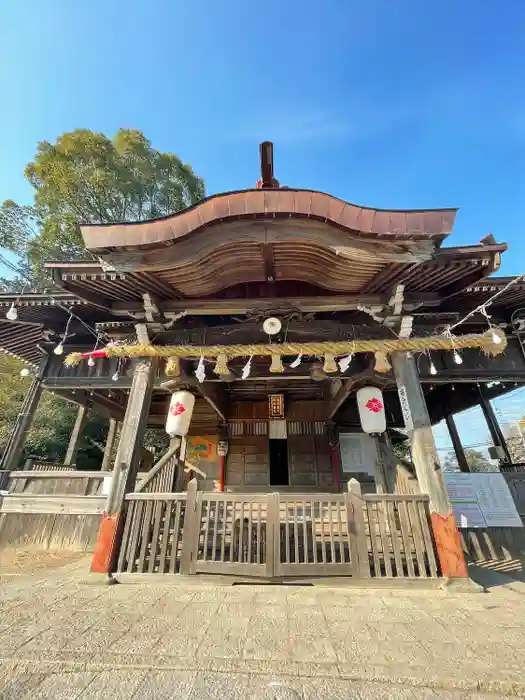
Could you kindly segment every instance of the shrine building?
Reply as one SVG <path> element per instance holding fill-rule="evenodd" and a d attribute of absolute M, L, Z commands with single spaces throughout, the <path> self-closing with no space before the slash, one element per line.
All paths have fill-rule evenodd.
<path fill-rule="evenodd" d="M 272 143 L 261 145 L 261 176 L 255 189 L 216 194 L 183 211 L 158 220 L 80 226 L 87 262 L 48 262 L 49 291 L 0 296 L 0 350 L 23 360 L 29 376 L 26 400 L 3 456 L 4 504 L 0 506 L 0 534 L 15 518 L 54 513 L 53 517 L 90 518 L 93 570 L 117 576 L 138 573 L 199 573 L 275 579 L 334 576 L 425 579 L 464 578 L 470 553 L 468 537 L 456 526 L 431 427 L 446 420 L 461 473 L 470 471 L 454 422 L 454 414 L 480 404 L 492 438 L 495 469 L 508 477 L 517 472 L 490 401 L 525 384 L 525 357 L 520 309 L 525 306 L 525 279 L 496 276 L 507 247 L 490 235 L 469 246 L 448 246 L 456 209 L 390 211 L 363 207 L 320 192 L 281 186 L 274 176 Z M 78 417 L 63 464 L 22 462 L 24 442 L 44 389 L 78 405 Z M 108 418 L 108 436 L 98 475 L 81 472 L 84 480 L 97 485 L 87 493 L 53 491 L 44 508 L 40 491 L 32 496 L 12 484 L 47 479 L 58 483 L 62 469 L 72 484 L 82 431 L 90 411 Z M 143 445 L 146 427 L 163 431 L 172 420 L 169 451 L 155 458 Z M 407 458 L 396 457 L 396 445 L 407 445 Z"/>

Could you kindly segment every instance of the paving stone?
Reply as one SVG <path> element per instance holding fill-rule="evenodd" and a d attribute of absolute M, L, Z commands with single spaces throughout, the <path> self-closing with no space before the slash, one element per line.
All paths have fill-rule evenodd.
<path fill-rule="evenodd" d="M 147 673 L 139 685 L 133 696 L 133 700 L 186 700 L 188 697 L 194 684 L 196 672 L 182 671 L 156 671 Z"/>
<path fill-rule="evenodd" d="M 330 636 L 330 632 L 324 615 L 317 609 L 305 608 L 293 609 L 289 614 L 289 632 L 292 657 L 297 661 L 330 661 L 335 662 L 337 658 Z"/>
<path fill-rule="evenodd" d="M 38 672 L 33 673 L 25 671 L 19 671 L 15 670 L 6 680 L 5 684 L 0 684 L 0 700 L 20 700 L 25 697 L 31 697 L 38 687 L 46 677 L 46 673 Z"/>
<path fill-rule="evenodd" d="M 304 696 L 303 686 L 302 682 L 294 678 L 269 675 L 271 676 L 258 676 L 250 678 L 249 687 L 249 693 L 247 697 L 251 700 L 303 700 Z"/>
<path fill-rule="evenodd" d="M 80 696 L 84 700 L 97 691 L 100 673 L 108 674 L 103 697 L 157 697 L 171 683 L 173 697 L 237 697 L 245 687 L 244 678 L 249 677 L 253 697 L 269 690 L 260 684 L 267 679 L 301 690 L 305 697 L 337 698 L 359 690 L 360 698 L 405 697 L 450 700 L 493 700 L 507 696 L 525 696 L 525 596 L 494 589 L 488 595 L 446 595 L 442 592 L 364 591 L 360 589 L 197 585 L 154 584 L 103 586 L 81 580 L 89 577 L 78 568 L 78 572 L 0 582 L 0 688 L 10 688 L 11 697 L 24 698 L 23 683 L 33 698 L 40 692 L 60 698 L 62 684 L 74 684 L 62 696 L 75 698 L 74 678 L 92 679 Z"/>
<path fill-rule="evenodd" d="M 395 685 L 356 682 L 349 685 L 353 694 L 354 692 L 354 696 L 360 700 L 415 700 L 416 696 L 411 688 Z M 338 700 L 338 696 L 333 696 L 333 700 Z M 318 696 L 320 700 L 322 696 Z"/>
<path fill-rule="evenodd" d="M 228 700 L 247 700 L 249 697 L 249 676 L 241 674 L 201 673 L 197 673 L 193 686 L 187 700 L 215 700 L 219 699 Z"/>
<path fill-rule="evenodd" d="M 14 627 L 9 630 L 4 634 L 0 636 L 0 658 L 10 658 L 15 652 L 47 629 L 39 624 L 32 623 L 24 626 Z"/>
<path fill-rule="evenodd" d="M 71 673 L 66 673 L 52 674 L 46 677 L 37 688 L 26 693 L 27 700 L 76 700 L 92 681 L 96 677 L 96 673 L 92 672 L 76 672 Z"/>
<path fill-rule="evenodd" d="M 107 654 L 114 654 L 123 655 L 132 654 L 151 653 L 155 646 L 161 641 L 162 634 L 150 634 L 146 632 L 142 633 L 139 628 L 135 631 L 131 631 L 118 638 L 109 648 Z"/>
<path fill-rule="evenodd" d="M 112 670 L 110 671 L 104 671 L 96 675 L 83 692 L 81 696 L 81 700 L 109 700 L 131 700 L 146 674 L 144 671 L 126 670 Z"/>

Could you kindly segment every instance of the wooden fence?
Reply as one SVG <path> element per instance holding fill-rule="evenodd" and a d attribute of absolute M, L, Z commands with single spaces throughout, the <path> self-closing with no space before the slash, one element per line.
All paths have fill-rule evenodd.
<path fill-rule="evenodd" d="M 30 471 L 71 471 L 74 469 L 74 465 L 65 465 L 61 463 L 57 462 L 50 462 L 34 458 L 29 458 L 31 459 L 27 459 L 24 465 L 24 469 Z"/>
<path fill-rule="evenodd" d="M 136 493 L 127 495 L 127 508 L 123 538 L 116 573 L 173 573 L 192 574 L 203 573 L 280 579 L 288 577 L 351 576 L 358 578 L 383 578 L 435 579 L 440 576 L 429 519 L 428 497 L 424 495 L 361 495 L 359 491 L 342 494 L 225 494 L 198 492 L 196 482 L 191 481 L 186 494 Z"/>
<path fill-rule="evenodd" d="M 75 471 L 63 470 L 0 472 L 0 549 L 16 548 L 88 551 L 94 547 L 106 499 L 102 493 L 104 480 L 110 472 Z"/>

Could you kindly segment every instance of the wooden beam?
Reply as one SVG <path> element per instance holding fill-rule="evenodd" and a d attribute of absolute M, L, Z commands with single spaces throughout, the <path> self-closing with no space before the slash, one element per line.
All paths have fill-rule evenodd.
<path fill-rule="evenodd" d="M 158 473 L 175 455 L 179 450 L 181 438 L 176 438 L 178 439 L 170 441 L 170 445 L 166 453 L 161 458 L 148 472 L 138 486 L 135 487 L 135 493 L 143 492 L 146 485 L 151 482 Z"/>
<path fill-rule="evenodd" d="M 83 434 L 85 426 L 89 416 L 90 406 L 89 402 L 87 404 L 79 406 L 75 422 L 64 460 L 64 464 L 66 467 L 75 463 L 77 454 Z"/>
<path fill-rule="evenodd" d="M 478 385 L 479 403 L 484 415 L 494 445 L 502 448 L 504 452 L 506 461 L 510 464 L 512 463 L 512 458 L 508 448 L 502 431 L 489 399 L 485 393 L 485 389 L 482 385 Z"/>
<path fill-rule="evenodd" d="M 63 279 L 59 269 L 51 269 L 52 278 L 54 283 L 60 288 L 68 292 L 72 293 L 77 297 L 85 301 L 94 306 L 106 311 L 110 310 L 111 306 L 110 300 L 103 296 L 91 291 L 87 291 L 83 288 L 78 288 L 75 286 L 74 290 L 70 289 L 67 284 Z"/>
<path fill-rule="evenodd" d="M 31 494 L 12 494 L 0 498 L 0 514 L 9 513 L 79 515 L 102 515 L 106 498 L 94 495 L 73 495 L 69 496 L 63 495 Z"/>
<path fill-rule="evenodd" d="M 452 412 L 445 415 L 445 421 L 447 425 L 460 471 L 463 472 L 470 472 L 470 470 L 460 438 Z"/>
<path fill-rule="evenodd" d="M 397 471 L 397 462 L 388 433 L 385 432 L 375 436 L 378 459 L 375 466 L 376 482 L 378 478 L 384 493 L 393 494 L 395 491 Z"/>
<path fill-rule="evenodd" d="M 267 243 L 263 243 L 261 246 L 261 250 L 263 259 L 265 275 L 267 282 L 274 282 L 276 278 L 274 255 L 273 246 Z"/>
<path fill-rule="evenodd" d="M 350 394 L 355 386 L 356 381 L 352 378 L 343 382 L 339 382 L 339 387 L 328 403 L 327 420 L 332 420 L 334 416 Z M 331 382 L 338 381 L 332 379 Z"/>
<path fill-rule="evenodd" d="M 102 463 L 101 470 L 104 471 L 110 468 L 113 449 L 117 431 L 117 422 L 114 418 L 110 418 L 109 423 L 108 432 L 106 440 Z"/>
<path fill-rule="evenodd" d="M 372 306 L 387 305 L 389 298 L 388 294 L 361 295 L 330 295 L 315 297 L 272 298 L 264 299 L 259 298 L 245 299 L 203 299 L 159 301 L 159 310 L 164 316 L 169 317 L 185 311 L 192 316 L 225 315 L 242 315 L 257 311 L 272 310 L 280 307 L 293 308 L 308 313 L 355 310 L 361 305 Z M 431 292 L 424 293 L 405 294 L 404 308 L 408 311 L 415 306 L 439 306 L 440 300 L 439 294 Z M 145 318 L 145 312 L 142 304 L 138 302 L 114 302 L 111 309 L 114 314 L 129 314 L 136 318 Z"/>
<path fill-rule="evenodd" d="M 179 389 L 188 389 L 199 395 L 206 400 L 217 414 L 221 423 L 227 424 L 227 410 L 228 398 L 224 389 L 220 387 L 218 383 L 213 384 L 207 383 L 206 384 L 200 383 L 193 377 L 181 376 L 181 377 L 164 381 L 160 386 L 167 391 L 173 392 Z"/>

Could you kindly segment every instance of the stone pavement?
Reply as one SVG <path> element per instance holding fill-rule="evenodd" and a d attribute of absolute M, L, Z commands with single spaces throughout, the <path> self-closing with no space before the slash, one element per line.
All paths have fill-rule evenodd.
<path fill-rule="evenodd" d="M 88 577 L 86 560 L 58 570 L 29 578 L 16 577 L 0 586 L 0 699 L 5 700 L 98 700 L 174 700 L 231 700 L 372 700 L 376 698 L 474 700 L 525 696 L 525 584 L 490 588 L 488 593 L 453 595 L 440 591 L 409 593 L 400 591 L 268 586 L 222 586 L 201 584 L 124 584 L 109 586 Z"/>

